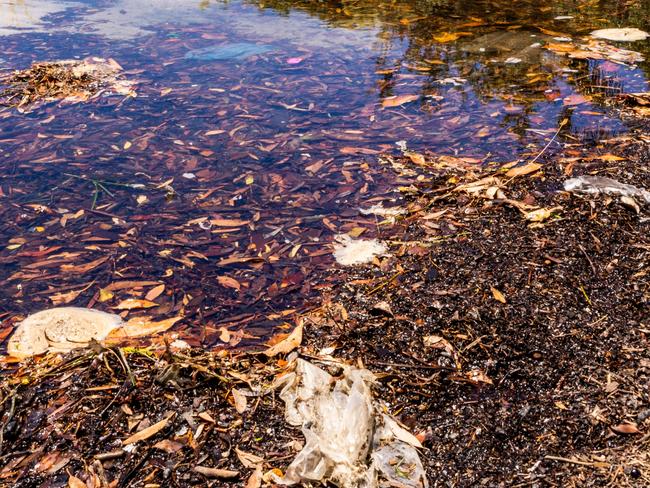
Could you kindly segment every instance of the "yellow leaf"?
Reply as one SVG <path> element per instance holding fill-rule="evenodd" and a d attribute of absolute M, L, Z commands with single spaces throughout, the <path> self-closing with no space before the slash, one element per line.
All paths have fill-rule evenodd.
<path fill-rule="evenodd" d="M 124 147 L 123 145 L 124 150 L 128 150 L 132 145 L 133 144 L 129 141 L 127 141 L 126 143 L 125 141 Z"/>
<path fill-rule="evenodd" d="M 498 301 L 505 304 L 506 303 L 506 299 L 502 292 L 491 286 L 490 289 L 494 298 Z"/>
<path fill-rule="evenodd" d="M 249 176 L 246 177 L 245 180 L 246 185 L 252 185 L 254 181 L 254 177 L 249 175 Z"/>
<path fill-rule="evenodd" d="M 136 299 L 130 298 L 131 299 L 126 299 L 119 303 L 115 308 L 119 310 L 128 310 L 144 308 L 149 308 L 158 306 L 158 304 L 147 300 Z"/>
<path fill-rule="evenodd" d="M 455 41 L 465 34 L 459 33 L 453 33 L 445 32 L 441 34 L 433 37 L 434 40 L 439 43 L 445 43 Z"/>
<path fill-rule="evenodd" d="M 360 235 L 364 233 L 367 229 L 362 227 L 353 227 L 348 233 L 349 236 L 355 238 L 359 237 Z"/>
<path fill-rule="evenodd" d="M 13 250 L 17 249 L 23 245 L 21 244 L 11 244 L 6 247 L 7 250 Z"/>
<path fill-rule="evenodd" d="M 161 96 L 164 96 L 170 93 L 171 93 L 172 89 L 170 88 L 164 88 L 166 89 L 162 89 L 160 93 Z"/>
<path fill-rule="evenodd" d="M 543 208 L 528 212 L 525 213 L 525 218 L 530 221 L 535 222 L 542 222 L 546 220 L 552 216 L 552 214 L 558 210 L 562 207 L 554 207 L 552 208 Z"/>
<path fill-rule="evenodd" d="M 35 226 L 35 230 L 40 233 L 40 232 L 44 232 L 45 228 L 41 226 L 37 226 L 36 228 Z"/>
<path fill-rule="evenodd" d="M 140 195 L 136 197 L 136 200 L 139 205 L 141 205 L 148 201 L 148 197 L 145 195 Z"/>
<path fill-rule="evenodd" d="M 103 288 L 99 290 L 99 301 L 103 303 L 108 301 L 115 296 L 112 291 L 106 290 Z"/>

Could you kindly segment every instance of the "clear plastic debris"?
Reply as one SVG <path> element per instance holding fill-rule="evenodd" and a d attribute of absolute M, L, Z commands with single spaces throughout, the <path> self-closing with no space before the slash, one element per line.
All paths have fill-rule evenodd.
<path fill-rule="evenodd" d="M 624 197 L 638 197 L 645 201 L 646 204 L 650 204 L 650 191 L 628 184 L 622 183 L 611 178 L 599 176 L 581 176 L 569 179 L 564 182 L 564 187 L 565 191 L 581 193 L 596 194 L 602 193 L 603 194 L 618 195 Z"/>
<path fill-rule="evenodd" d="M 347 266 L 351 266 L 363 264 L 371 262 L 375 257 L 383 255 L 387 253 L 388 249 L 386 245 L 376 239 L 354 239 L 346 234 L 336 235 L 334 246 L 334 250 L 333 254 L 336 260 L 340 265 Z"/>
<path fill-rule="evenodd" d="M 284 477 L 276 480 L 279 484 L 292 485 L 303 483 L 333 484 L 340 487 L 378 488 L 386 486 L 402 488 L 425 488 L 429 486 L 416 447 L 422 447 L 418 439 L 404 429 L 392 418 L 384 414 L 372 396 L 371 387 L 375 376 L 368 370 L 345 366 L 342 375 L 335 378 L 322 369 L 302 359 L 297 359 L 295 370 L 284 378 L 284 387 L 279 395 L 286 405 L 285 418 L 289 424 L 302 427 L 305 445 L 287 469 Z"/>

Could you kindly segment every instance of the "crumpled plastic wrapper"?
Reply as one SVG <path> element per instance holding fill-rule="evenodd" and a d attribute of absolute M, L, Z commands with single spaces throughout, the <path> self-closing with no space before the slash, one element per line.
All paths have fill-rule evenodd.
<path fill-rule="evenodd" d="M 650 204 L 650 191 L 628 184 L 622 183 L 611 178 L 600 176 L 579 176 L 579 177 L 567 179 L 564 183 L 564 191 L 593 194 L 602 194 L 617 195 L 630 198 L 635 197 L 641 198 L 646 204 Z"/>
<path fill-rule="evenodd" d="M 287 469 L 284 477 L 275 481 L 281 485 L 295 485 L 301 483 L 331 483 L 340 487 L 376 488 L 381 487 L 412 488 L 427 488 L 429 484 L 416 447 L 422 447 L 419 441 L 389 416 L 383 413 L 372 396 L 371 387 L 375 376 L 368 370 L 345 366 L 343 374 L 335 378 L 322 369 L 302 359 L 297 359 L 295 370 L 284 378 L 284 386 L 279 396 L 286 404 L 285 418 L 289 424 L 302 427 L 305 445 Z"/>

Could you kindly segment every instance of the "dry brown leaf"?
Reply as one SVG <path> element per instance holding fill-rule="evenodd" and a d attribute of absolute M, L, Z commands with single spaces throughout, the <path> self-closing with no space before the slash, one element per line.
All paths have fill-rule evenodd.
<path fill-rule="evenodd" d="M 104 290 L 109 291 L 116 291 L 124 289 L 129 289 L 147 286 L 159 285 L 161 283 L 158 281 L 120 281 L 112 283 L 104 288 Z"/>
<path fill-rule="evenodd" d="M 210 423 L 215 424 L 216 422 L 212 416 L 207 412 L 202 412 L 198 414 L 198 417 L 205 421 Z"/>
<path fill-rule="evenodd" d="M 178 442 L 169 439 L 165 439 L 160 441 L 153 445 L 153 448 L 158 449 L 171 454 L 177 452 L 185 446 Z"/>
<path fill-rule="evenodd" d="M 153 301 L 157 298 L 163 293 L 165 289 L 165 285 L 161 284 L 151 289 L 145 296 L 145 300 Z"/>
<path fill-rule="evenodd" d="M 193 469 L 194 472 L 201 474 L 209 478 L 214 478 L 231 479 L 235 478 L 239 476 L 239 472 L 225 469 L 214 468 L 202 466 L 195 466 Z"/>
<path fill-rule="evenodd" d="M 121 327 L 111 331 L 107 338 L 113 339 L 143 337 L 166 331 L 172 327 L 177 322 L 182 319 L 182 316 L 178 316 L 160 321 L 150 321 L 150 317 L 144 316 L 142 317 L 135 317 L 130 320 Z"/>
<path fill-rule="evenodd" d="M 250 221 L 235 219 L 214 218 L 210 220 L 210 224 L 220 227 L 240 227 L 248 224 Z"/>
<path fill-rule="evenodd" d="M 241 287 L 240 283 L 235 279 L 231 277 L 227 276 L 219 276 L 217 279 L 218 283 L 223 286 L 227 288 L 231 288 L 236 290 L 239 291 Z"/>
<path fill-rule="evenodd" d="M 162 430 L 166 427 L 170 419 L 174 414 L 172 413 L 162 420 L 136 433 L 124 440 L 122 444 L 123 446 L 136 443 L 140 441 L 145 440 L 153 436 Z"/>
<path fill-rule="evenodd" d="M 610 427 L 613 431 L 619 434 L 636 434 L 640 433 L 639 429 L 637 428 L 636 424 L 630 423 L 623 423 Z"/>
<path fill-rule="evenodd" d="M 236 388 L 233 388 L 232 392 L 234 403 L 235 408 L 237 412 L 241 414 L 245 412 L 247 408 L 247 399 L 245 395 L 241 391 Z"/>
<path fill-rule="evenodd" d="M 254 454 L 243 451 L 238 448 L 235 448 L 236 455 L 244 467 L 248 468 L 252 468 L 259 465 L 264 462 L 263 458 Z"/>
<path fill-rule="evenodd" d="M 423 154 L 412 152 L 405 153 L 414 164 L 422 166 L 426 165 L 426 159 Z"/>
<path fill-rule="evenodd" d="M 264 353 L 266 356 L 271 357 L 281 354 L 290 352 L 300 346 L 302 342 L 303 323 L 300 321 L 297 327 L 282 341 L 268 348 Z"/>
<path fill-rule="evenodd" d="M 258 465 L 247 481 L 245 488 L 259 488 L 261 487 L 263 475 L 262 470 L 262 466 Z"/>
<path fill-rule="evenodd" d="M 75 265 L 65 264 L 61 265 L 61 271 L 63 272 L 77 274 L 82 274 L 92 270 L 99 266 L 105 262 L 111 257 L 106 256 L 97 259 L 88 263 L 83 264 L 79 265 Z"/>
<path fill-rule="evenodd" d="M 407 103 L 409 103 L 419 99 L 421 97 L 418 95 L 399 95 L 397 96 L 388 97 L 382 100 L 382 107 L 387 108 L 397 107 Z"/>
<path fill-rule="evenodd" d="M 498 301 L 505 304 L 506 303 L 506 299 L 502 292 L 501 292 L 497 289 L 491 286 L 490 289 L 494 298 Z"/>
<path fill-rule="evenodd" d="M 49 298 L 55 306 L 61 305 L 63 304 L 67 304 L 73 301 L 80 295 L 83 290 L 75 290 L 77 291 L 72 291 L 65 293 L 57 293 L 53 295 L 49 296 Z"/>
<path fill-rule="evenodd" d="M 88 488 L 85 482 L 75 476 L 71 475 L 70 476 L 68 480 L 68 488 Z"/>
<path fill-rule="evenodd" d="M 128 310 L 146 308 L 151 308 L 159 305 L 154 302 L 147 300 L 129 298 L 124 300 L 114 307 L 119 310 Z"/>
<path fill-rule="evenodd" d="M 625 158 L 611 154 L 607 154 L 603 155 L 597 156 L 594 158 L 600 160 L 610 162 L 623 161 L 626 159 Z"/>
<path fill-rule="evenodd" d="M 510 169 L 506 174 L 507 177 L 514 177 L 526 175 L 534 172 L 539 170 L 542 166 L 542 164 L 530 162 L 524 165 L 515 167 Z"/>

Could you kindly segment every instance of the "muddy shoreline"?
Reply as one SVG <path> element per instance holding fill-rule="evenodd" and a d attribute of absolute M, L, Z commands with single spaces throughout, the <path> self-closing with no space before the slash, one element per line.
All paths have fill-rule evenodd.
<path fill-rule="evenodd" d="M 647 272 L 650 249 L 648 205 L 637 201 L 638 209 L 614 196 L 572 194 L 560 190 L 566 178 L 591 173 L 650 189 L 649 155 L 646 129 L 641 122 L 634 133 L 590 146 L 570 146 L 562 153 L 545 156 L 542 168 L 520 176 L 505 177 L 506 170 L 488 167 L 479 171 L 430 155 L 384 159 L 384 170 L 400 172 L 406 214 L 380 229 L 379 236 L 390 243 L 390 255 L 363 267 L 332 270 L 339 285 L 324 286 L 320 308 L 304 316 L 305 333 L 299 355 L 317 363 L 332 357 L 371 369 L 378 377 L 376 392 L 389 411 L 423 441 L 422 456 L 431 486 L 643 486 L 650 482 L 648 452 L 650 355 L 648 351 L 650 288 Z M 250 351 L 171 351 L 99 346 L 94 350 L 30 361 L 2 379 L 0 485 L 18 487 L 66 487 L 71 474 L 91 486 L 258 486 L 265 483 L 235 449 L 263 458 L 263 478 L 272 484 L 270 472 L 286 468 L 304 440 L 299 431 L 284 425 L 283 406 L 270 386 L 292 366 L 285 356 L 272 358 Z M 120 444 L 126 437 L 169 416 L 169 424 L 130 451 Z M 488 177 L 499 179 L 496 199 L 458 189 Z M 201 466 L 237 472 L 232 479 L 208 478 L 195 467 Z M 546 218 L 532 222 L 522 208 L 553 209 Z M 234 400 L 233 389 L 253 390 L 244 408 Z"/>

